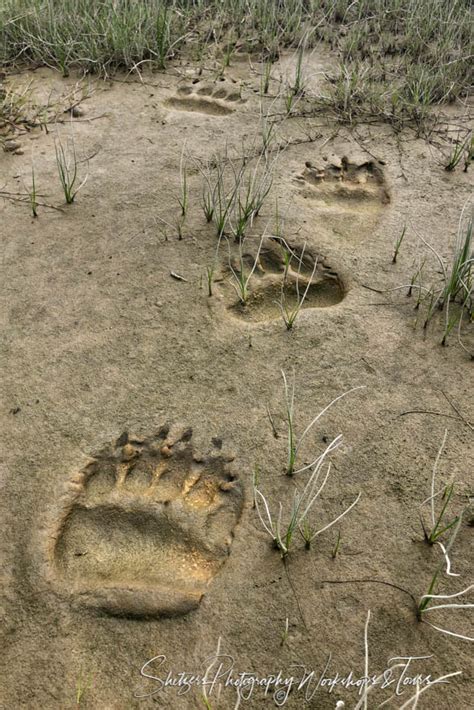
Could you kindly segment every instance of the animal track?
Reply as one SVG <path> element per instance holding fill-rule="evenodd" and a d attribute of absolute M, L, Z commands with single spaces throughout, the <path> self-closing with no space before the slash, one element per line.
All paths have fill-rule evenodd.
<path fill-rule="evenodd" d="M 323 308 L 336 305 L 344 298 L 345 292 L 342 281 L 338 274 L 319 257 L 316 262 L 307 250 L 302 255 L 292 248 L 283 247 L 278 240 L 269 240 L 260 251 L 255 270 L 249 282 L 249 298 L 243 304 L 232 284 L 232 268 L 237 275 L 241 274 L 240 258 L 233 260 L 229 276 L 225 283 L 225 288 L 227 292 L 228 308 L 232 314 L 241 319 L 256 322 L 275 319 L 282 317 L 281 304 L 289 311 L 293 310 L 308 287 L 303 303 L 302 309 Z M 247 251 L 243 253 L 244 274 L 250 273 L 255 262 L 255 253 Z M 284 262 L 289 257 L 289 263 Z"/>
<path fill-rule="evenodd" d="M 363 159 L 352 162 L 345 157 L 340 159 L 333 155 L 331 161 L 319 165 L 315 165 L 309 161 L 306 162 L 303 172 L 295 178 L 302 186 L 304 196 L 320 200 L 328 205 L 335 203 L 339 206 L 347 202 L 349 208 L 353 209 L 354 203 L 359 203 L 359 207 L 374 202 L 380 205 L 387 204 L 390 200 L 389 193 L 381 166 L 372 160 Z"/>
<path fill-rule="evenodd" d="M 190 85 L 183 85 L 177 88 L 178 95 L 167 100 L 166 104 L 168 107 L 184 111 L 198 112 L 210 115 L 220 116 L 227 115 L 235 111 L 236 104 L 243 103 L 240 91 L 236 84 L 224 79 L 212 84 L 196 80 Z"/>
<path fill-rule="evenodd" d="M 240 516 L 243 504 L 243 490 L 231 466 L 232 457 L 222 455 L 220 440 L 214 440 L 214 451 L 206 456 L 197 455 L 192 444 L 192 430 L 171 429 L 167 425 L 157 435 L 145 439 L 122 435 L 118 441 L 102 450 L 72 481 L 70 495 L 58 528 L 51 554 L 60 587 L 73 601 L 111 614 L 137 617 L 181 614 L 197 607 L 206 588 L 228 556 L 235 526 Z"/>

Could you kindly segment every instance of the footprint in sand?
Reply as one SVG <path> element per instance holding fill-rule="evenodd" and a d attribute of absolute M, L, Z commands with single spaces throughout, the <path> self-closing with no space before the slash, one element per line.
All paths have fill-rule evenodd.
<path fill-rule="evenodd" d="M 55 573 L 61 589 L 73 604 L 85 605 L 108 614 L 139 617 L 182 614 L 197 607 L 208 585 L 228 556 L 235 526 L 240 517 L 243 504 L 243 490 L 231 466 L 232 457 L 223 455 L 220 440 L 215 440 L 212 453 L 202 457 L 196 454 L 192 442 L 192 430 L 166 426 L 157 435 L 145 439 L 122 435 L 118 441 L 102 450 L 72 481 L 68 501 L 59 524 L 52 551 Z"/>
<path fill-rule="evenodd" d="M 302 172 L 293 177 L 300 188 L 298 196 L 303 199 L 302 209 L 308 209 L 308 218 L 315 218 L 322 235 L 325 231 L 330 238 L 342 238 L 346 241 L 358 242 L 373 234 L 390 201 L 390 194 L 381 163 L 364 154 L 359 157 L 354 156 L 350 159 L 333 155 L 326 160 L 321 159 L 317 162 L 307 161 Z"/>
<path fill-rule="evenodd" d="M 249 294 L 245 304 L 240 300 L 238 291 L 235 287 L 242 270 L 239 256 L 230 260 L 230 266 L 225 267 L 225 273 L 221 288 L 224 292 L 224 301 L 230 314 L 237 318 L 252 322 L 270 321 L 282 317 L 282 308 L 291 313 L 305 293 L 302 309 L 326 308 L 338 304 L 345 296 L 344 285 L 339 275 L 320 257 L 316 258 L 306 249 L 302 252 L 277 240 L 269 239 L 261 249 L 252 275 L 249 282 Z M 251 272 L 256 260 L 256 249 L 243 250 L 242 259 L 244 278 Z"/>
<path fill-rule="evenodd" d="M 372 160 L 363 159 L 352 162 L 346 157 L 338 158 L 334 155 L 330 161 L 322 161 L 317 165 L 307 160 L 303 172 L 294 178 L 300 184 L 304 196 L 319 201 L 330 208 L 332 204 L 337 210 L 346 207 L 350 211 L 356 206 L 363 208 L 372 208 L 390 203 L 390 197 L 382 168 L 379 164 Z"/>
<path fill-rule="evenodd" d="M 197 112 L 217 116 L 227 115 L 234 112 L 238 104 L 244 103 L 239 86 L 233 82 L 223 79 L 213 83 L 203 82 L 196 80 L 190 85 L 183 85 L 178 87 L 177 95 L 168 99 L 165 103 L 167 107 L 182 111 Z"/>

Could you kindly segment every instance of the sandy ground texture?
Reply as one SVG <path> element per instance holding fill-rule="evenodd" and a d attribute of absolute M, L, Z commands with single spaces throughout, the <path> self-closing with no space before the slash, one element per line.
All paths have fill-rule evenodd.
<path fill-rule="evenodd" d="M 197 164 L 227 150 L 235 156 L 253 148 L 260 121 L 259 76 L 237 59 L 221 81 L 184 65 L 162 74 L 92 82 L 73 120 L 19 137 L 20 152 L 0 154 L 1 189 L 24 194 L 34 164 L 39 203 L 39 216 L 34 220 L 25 201 L 0 199 L 2 254 L 2 421 L 1 516 L 2 708 L 204 708 L 202 685 L 164 688 L 164 678 L 208 672 L 208 708 L 237 708 L 236 680 L 244 672 L 263 679 L 278 673 L 296 678 L 290 691 L 253 687 L 239 707 L 335 708 L 339 700 L 352 709 L 358 703 L 358 687 L 328 689 L 327 678 L 365 676 L 364 629 L 369 611 L 369 675 L 381 674 L 395 657 L 414 657 L 401 682 L 373 689 L 368 707 L 377 707 L 397 690 L 402 694 L 385 707 L 400 707 L 414 693 L 413 678 L 463 673 L 421 695 L 418 708 L 470 708 L 473 690 L 470 644 L 417 620 L 413 601 L 426 592 L 441 557 L 440 547 L 425 544 L 419 514 L 421 502 L 430 496 L 431 472 L 446 429 L 448 433 L 437 476 L 437 490 L 456 480 L 450 511 L 460 512 L 472 492 L 473 428 L 472 363 L 453 337 L 441 348 L 442 325 L 436 320 L 425 333 L 406 291 L 387 291 L 408 284 L 421 257 L 430 275 L 439 268 L 418 234 L 447 258 L 470 190 L 470 173 L 443 171 L 439 149 L 409 132 L 398 138 L 388 126 L 363 126 L 351 131 L 319 116 L 277 122 L 277 140 L 291 142 L 275 162 L 273 187 L 246 243 L 244 261 L 253 263 L 263 233 L 267 233 L 249 288 L 248 305 L 241 306 L 231 282 L 239 255 L 235 242 L 222 240 L 209 297 L 206 272 L 216 257 L 217 237 L 200 209 L 203 179 Z M 287 520 L 294 491 L 307 481 L 308 472 L 285 476 L 286 434 L 282 369 L 295 385 L 295 426 L 298 433 L 334 398 L 353 387 L 364 386 L 336 403 L 311 431 L 298 455 L 300 467 L 309 462 L 339 433 L 344 443 L 333 455 L 330 479 L 310 519 L 321 528 L 361 494 L 351 513 L 306 548 L 298 533 L 284 565 L 253 507 L 252 480 L 258 466 L 259 486 L 276 515 L 280 501 Z M 281 251 L 268 235 L 273 233 L 276 201 L 286 241 L 304 258 L 302 267 L 288 270 L 287 297 L 291 304 L 297 284 L 308 296 L 292 331 L 285 328 L 278 305 L 285 266 Z M 73 204 L 66 207 L 57 174 L 54 143 L 58 133 L 65 143 L 73 130 L 81 177 L 89 176 Z M 440 574 L 439 592 L 456 593 L 469 585 L 472 528 L 466 515 L 450 555 L 456 578 Z M 39 96 L 59 96 L 74 81 L 40 69 L 17 80 L 31 80 Z M 469 610 L 433 610 L 428 619 L 437 626 L 472 637 Z M 185 145 L 190 209 L 178 240 L 180 163 Z M 392 264 L 393 245 L 406 224 L 407 233 L 396 264 Z M 328 58 L 315 59 L 316 81 Z M 282 106 L 267 99 L 266 110 L 277 114 Z M 297 687 L 306 670 L 315 674 Z M 473 344 L 467 324 L 463 341 Z M 339 554 L 332 556 L 340 530 Z"/>

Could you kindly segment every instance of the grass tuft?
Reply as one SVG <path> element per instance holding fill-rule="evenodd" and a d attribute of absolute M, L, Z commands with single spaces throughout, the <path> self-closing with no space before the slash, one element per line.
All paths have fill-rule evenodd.
<path fill-rule="evenodd" d="M 228 67 L 234 53 L 241 49 L 260 53 L 263 62 L 262 93 L 268 94 L 272 64 L 286 47 L 297 51 L 296 69 L 287 98 L 288 113 L 293 112 L 295 100 L 307 93 L 303 64 L 305 52 L 323 41 L 339 54 L 340 65 L 332 79 L 332 89 L 325 97 L 307 97 L 329 105 L 342 121 L 351 123 L 358 119 L 376 116 L 396 124 L 409 120 L 420 125 L 429 118 L 431 106 L 466 96 L 470 90 L 473 47 L 471 9 L 468 0 L 454 0 L 442 3 L 437 0 L 320 0 L 316 1 L 292 0 L 233 0 L 224 4 L 221 0 L 139 0 L 103 0 L 94 4 L 87 0 L 4 0 L 0 9 L 0 64 L 15 65 L 27 63 L 58 68 L 65 76 L 73 69 L 109 75 L 118 70 L 139 71 L 145 66 L 163 70 L 169 61 L 185 54 L 202 62 L 209 54 Z"/>
<path fill-rule="evenodd" d="M 72 132 L 65 145 L 58 136 L 55 141 L 56 162 L 59 176 L 65 199 L 67 204 L 72 204 L 77 194 L 86 182 L 88 175 L 78 184 L 78 161 L 73 133 Z"/>

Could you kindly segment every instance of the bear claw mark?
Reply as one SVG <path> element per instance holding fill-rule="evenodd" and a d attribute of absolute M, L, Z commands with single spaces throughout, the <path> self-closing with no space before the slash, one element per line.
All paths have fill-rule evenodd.
<path fill-rule="evenodd" d="M 50 561 L 54 570 L 58 590 L 67 596 L 71 603 L 114 615 L 137 617 L 183 614 L 197 607 L 210 582 L 228 557 L 234 529 L 240 517 L 243 505 L 243 489 L 232 464 L 233 457 L 214 449 L 211 454 L 203 456 L 195 454 L 192 441 L 192 429 L 168 425 L 149 438 L 132 437 L 125 433 L 114 443 L 104 448 L 70 482 L 67 504 L 64 508 L 51 544 Z"/>
<path fill-rule="evenodd" d="M 377 202 L 383 205 L 390 203 L 390 196 L 382 167 L 377 161 L 364 159 L 350 161 L 347 157 L 338 158 L 334 155 L 330 161 L 315 165 L 310 161 L 306 161 L 304 171 L 295 178 L 306 191 L 305 196 L 320 199 L 329 204 L 333 202 Z"/>
<path fill-rule="evenodd" d="M 170 98 L 164 103 L 167 107 L 183 111 L 196 112 L 216 116 L 223 116 L 228 115 L 234 112 L 237 105 L 243 103 L 240 90 L 231 82 L 227 80 L 223 80 L 215 83 L 198 82 L 178 87 L 176 96 Z"/>

